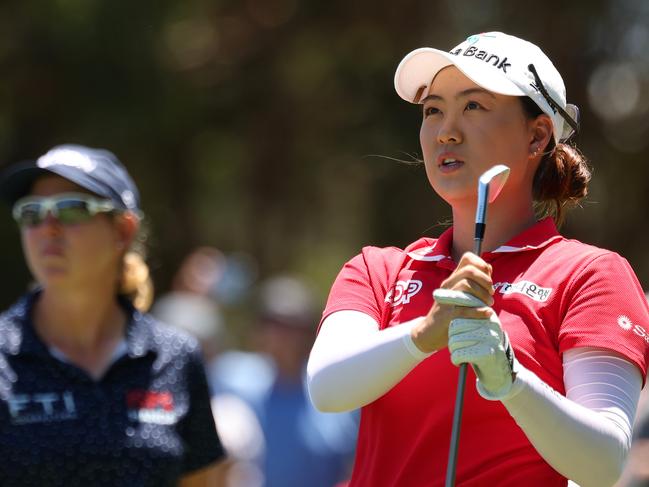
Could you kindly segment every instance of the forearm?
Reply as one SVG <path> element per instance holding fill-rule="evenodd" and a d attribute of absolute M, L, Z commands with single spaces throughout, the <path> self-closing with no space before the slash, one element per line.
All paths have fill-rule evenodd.
<path fill-rule="evenodd" d="M 418 323 L 421 318 L 379 331 L 377 323 L 367 315 L 353 311 L 342 311 L 333 314 L 327 318 L 323 324 L 310 356 L 307 368 L 308 385 L 311 399 L 315 406 L 322 411 L 337 412 L 359 408 L 375 400 L 387 392 L 428 355 L 419 351 L 412 341 L 411 334 L 412 327 Z"/>
<path fill-rule="evenodd" d="M 563 396 L 551 388 L 534 374 L 524 369 L 517 376 L 513 394 L 502 402 L 542 457 L 558 472 L 581 485 L 588 486 L 610 486 L 616 481 L 622 470 L 630 446 L 632 429 L 631 425 L 641 385 L 641 376 L 634 366 L 625 360 L 613 358 L 605 352 L 599 352 L 604 354 L 604 359 L 598 361 L 595 355 L 590 363 L 597 363 L 596 370 L 586 364 L 587 372 L 575 370 L 573 376 L 580 377 L 572 384 L 566 383 L 567 397 Z M 573 362 L 576 368 L 585 366 Z"/>

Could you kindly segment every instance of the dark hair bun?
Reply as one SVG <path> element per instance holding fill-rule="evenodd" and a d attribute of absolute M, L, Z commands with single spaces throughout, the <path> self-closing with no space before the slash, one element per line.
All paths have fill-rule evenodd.
<path fill-rule="evenodd" d="M 591 170 L 585 158 L 576 148 L 566 144 L 559 143 L 543 158 L 535 175 L 533 187 L 534 198 L 539 216 L 552 216 L 559 226 L 564 218 L 564 210 L 577 205 L 588 193 L 588 185 L 591 178 Z"/>

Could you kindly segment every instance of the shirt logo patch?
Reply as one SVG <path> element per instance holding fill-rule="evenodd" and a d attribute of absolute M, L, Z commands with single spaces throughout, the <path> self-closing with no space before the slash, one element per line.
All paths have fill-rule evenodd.
<path fill-rule="evenodd" d="M 633 323 L 628 316 L 624 315 L 620 315 L 617 319 L 617 323 L 623 330 L 628 331 L 632 330 L 633 333 L 637 335 L 641 338 L 649 345 L 649 333 L 641 326 Z"/>
<path fill-rule="evenodd" d="M 11 423 L 15 425 L 20 425 L 38 423 L 52 423 L 73 420 L 77 418 L 77 411 L 73 394 L 69 390 L 62 393 L 54 392 L 41 392 L 30 394 L 16 394 L 11 396 L 8 400 L 8 405 Z"/>
<path fill-rule="evenodd" d="M 630 319 L 630 318 L 625 315 L 620 315 L 617 320 L 618 325 L 623 329 L 625 330 L 629 330 L 632 328 L 633 324 Z"/>
<path fill-rule="evenodd" d="M 544 288 L 530 281 L 524 281 L 526 280 L 513 283 L 500 282 L 494 284 L 494 289 L 500 292 L 501 294 L 506 295 L 515 293 L 524 295 L 538 302 L 546 302 L 550 295 L 553 289 L 551 288 Z"/>
<path fill-rule="evenodd" d="M 167 391 L 153 391 L 138 389 L 129 391 L 126 393 L 126 400 L 129 419 L 142 423 L 150 423 L 164 425 L 174 424 L 178 421 L 178 417 L 175 411 L 173 397 L 171 393 Z"/>
<path fill-rule="evenodd" d="M 385 298 L 385 302 L 390 303 L 391 306 L 396 306 L 409 303 L 412 298 L 422 289 L 423 283 L 419 280 L 409 280 L 405 281 L 397 281 L 394 288 L 388 292 Z"/>

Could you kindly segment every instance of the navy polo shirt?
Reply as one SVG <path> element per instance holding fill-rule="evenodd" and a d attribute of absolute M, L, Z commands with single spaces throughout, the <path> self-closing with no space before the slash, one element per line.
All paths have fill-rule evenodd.
<path fill-rule="evenodd" d="M 152 316 L 138 312 L 125 300 L 121 301 L 130 318 L 126 333 L 127 353 L 117 359 L 99 381 L 95 381 L 80 368 L 55 358 L 35 333 L 31 320 L 31 308 L 39 294 L 35 292 L 25 296 L 0 316 L 0 486 L 130 486 L 173 486 L 185 474 L 206 466 L 223 457 L 224 453 L 214 424 L 203 363 L 196 340 L 182 332 L 157 322 Z"/>

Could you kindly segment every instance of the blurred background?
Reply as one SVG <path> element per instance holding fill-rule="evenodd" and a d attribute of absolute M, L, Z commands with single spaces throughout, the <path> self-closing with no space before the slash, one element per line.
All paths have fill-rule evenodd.
<path fill-rule="evenodd" d="M 450 214 L 449 208 L 434 196 L 421 167 L 393 161 L 417 159 L 420 109 L 401 101 L 393 90 L 393 73 L 400 58 L 415 47 L 430 46 L 449 49 L 472 33 L 498 29 L 539 43 L 564 75 L 570 101 L 582 107 L 582 133 L 577 142 L 595 167 L 591 195 L 582 209 L 573 210 L 564 229 L 567 235 L 618 251 L 631 262 L 645 288 L 649 285 L 646 218 L 649 195 L 649 3 L 643 0 L 548 1 L 524 5 L 517 0 L 429 1 L 170 0 L 126 2 L 95 0 L 5 1 L 0 3 L 0 165 L 37 156 L 55 144 L 70 142 L 109 148 L 129 167 L 140 187 L 151 230 L 149 259 L 158 294 L 169 290 L 182 258 L 199 245 L 215 246 L 256 279 L 284 271 L 298 273 L 312 282 L 321 301 L 342 264 L 365 244 L 402 246 L 422 236 L 438 236 Z M 21 293 L 30 278 L 21 258 L 17 232 L 6 208 L 2 208 L 0 251 L 0 306 L 5 307 Z"/>

